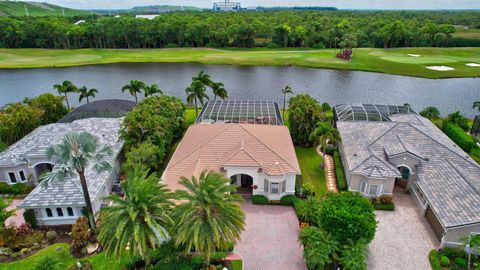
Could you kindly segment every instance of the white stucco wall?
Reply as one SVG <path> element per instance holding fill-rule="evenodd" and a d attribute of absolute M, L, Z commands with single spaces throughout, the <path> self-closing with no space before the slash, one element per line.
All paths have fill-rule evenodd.
<path fill-rule="evenodd" d="M 480 224 L 478 223 L 476 224 L 470 225 L 457 227 L 453 228 L 448 228 L 447 227 L 445 236 L 442 239 L 442 244 L 448 246 L 457 246 L 457 247 L 462 245 L 464 240 L 461 238 L 467 237 L 471 234 L 480 234 Z"/>
<path fill-rule="evenodd" d="M 368 193 L 370 186 L 371 185 L 378 185 L 379 187 L 377 195 L 373 195 L 371 196 L 392 195 L 395 182 L 395 178 L 389 177 L 391 178 L 380 179 L 368 178 L 364 176 L 356 174 L 351 174 L 350 177 L 349 189 L 352 191 L 356 191 L 360 192 L 360 188 L 361 182 L 365 182 L 367 184 L 365 192 L 366 193 L 362 195 L 369 196 Z"/>

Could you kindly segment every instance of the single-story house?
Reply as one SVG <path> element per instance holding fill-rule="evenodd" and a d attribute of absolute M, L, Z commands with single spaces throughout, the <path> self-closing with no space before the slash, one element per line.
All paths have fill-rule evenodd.
<path fill-rule="evenodd" d="M 273 120 L 280 116 L 276 103 L 261 101 L 218 101 L 206 103 L 195 124 L 189 128 L 163 173 L 162 179 L 172 191 L 184 188 L 179 183 L 181 177 L 191 178 L 193 176 L 197 177 L 204 171 L 212 171 L 220 173 L 231 179 L 231 183 L 239 186 L 240 192 L 256 195 L 264 195 L 270 200 L 279 200 L 283 196 L 295 193 L 295 186 L 296 176 L 300 174 L 300 169 L 288 128 L 281 124 L 281 120 Z"/>
<path fill-rule="evenodd" d="M 88 118 L 86 119 L 76 120 L 70 123 L 55 123 L 39 127 L 4 151 L 0 155 L 0 181 L 10 184 L 23 183 L 35 185 L 35 189 L 27 196 L 19 206 L 20 208 L 31 209 L 35 210 L 38 225 L 58 225 L 73 224 L 79 216 L 82 216 L 82 209 L 85 205 L 83 194 L 79 180 L 77 176 L 60 181 L 56 181 L 45 187 L 39 184 L 43 173 L 52 170 L 56 162 L 47 158 L 46 151 L 50 146 L 60 143 L 64 136 L 70 132 L 87 132 L 97 137 L 100 145 L 110 145 L 113 151 L 111 158 L 113 169 L 107 172 L 97 173 L 92 169 L 93 163 L 86 170 L 86 177 L 94 211 L 98 212 L 103 202 L 103 198 L 108 195 L 112 189 L 112 185 L 117 178 L 119 173 L 122 156 L 123 141 L 119 138 L 118 132 L 122 118 Z"/>
<path fill-rule="evenodd" d="M 427 220 L 442 245 L 457 246 L 461 244 L 461 238 L 472 233 L 480 233 L 480 166 L 428 119 L 421 116 L 409 106 L 400 106 L 361 104 L 355 105 L 348 104 L 335 106 L 335 123 L 340 133 L 342 141 L 340 149 L 347 182 L 350 190 L 359 192 L 367 196 L 391 195 L 396 185 L 409 189 L 418 206 L 419 211 Z"/>

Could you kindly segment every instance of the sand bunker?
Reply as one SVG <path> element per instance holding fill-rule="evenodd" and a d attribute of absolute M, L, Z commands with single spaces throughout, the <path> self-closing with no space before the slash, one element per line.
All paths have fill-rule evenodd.
<path fill-rule="evenodd" d="M 408 56 L 415 57 L 419 57 L 422 55 L 416 54 L 407 54 Z"/>
<path fill-rule="evenodd" d="M 438 71 L 450 71 L 454 70 L 454 68 L 446 66 L 428 66 L 425 68 Z"/>
<path fill-rule="evenodd" d="M 480 64 L 476 63 L 466 63 L 467 66 L 472 67 L 480 67 Z"/>

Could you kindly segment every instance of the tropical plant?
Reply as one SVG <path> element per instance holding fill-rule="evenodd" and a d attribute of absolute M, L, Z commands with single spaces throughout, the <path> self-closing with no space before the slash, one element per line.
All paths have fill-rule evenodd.
<path fill-rule="evenodd" d="M 66 105 L 67 103 L 67 109 L 70 110 L 69 102 L 67 93 L 74 93 L 78 91 L 78 88 L 71 82 L 67 80 L 66 80 L 61 84 L 56 84 L 52 87 L 56 90 L 57 90 L 60 95 L 65 95 Z"/>
<path fill-rule="evenodd" d="M 217 96 L 223 100 L 227 99 L 228 97 L 228 93 L 224 86 L 225 85 L 221 82 L 213 82 L 211 85 L 212 90 L 214 95 L 214 99 L 216 102 Z"/>
<path fill-rule="evenodd" d="M 339 248 L 339 244 L 336 240 L 331 237 L 332 236 L 319 228 L 314 226 L 309 226 L 301 229 L 299 236 L 299 240 L 303 246 L 304 257 L 306 262 L 309 269 L 324 269 L 325 266 L 331 263 L 336 259 Z"/>
<path fill-rule="evenodd" d="M 80 94 L 79 98 L 79 102 L 80 104 L 82 100 L 86 98 L 88 104 L 89 102 L 89 97 L 95 97 L 98 92 L 98 90 L 94 88 L 88 89 L 88 88 L 84 86 L 79 89 L 78 90 Z"/>
<path fill-rule="evenodd" d="M 298 212 L 299 217 L 302 221 L 307 223 L 311 225 L 319 225 L 319 221 L 318 220 L 320 208 L 321 204 L 319 200 L 318 200 L 312 196 L 308 196 L 304 201 L 304 202 L 301 206 L 301 208 L 297 210 Z"/>
<path fill-rule="evenodd" d="M 105 248 L 107 255 L 113 255 L 121 259 L 126 252 L 132 256 L 140 256 L 148 262 L 147 254 L 149 250 L 159 247 L 161 243 L 169 238 L 168 231 L 173 224 L 171 217 L 171 210 L 173 205 L 172 198 L 172 194 L 160 180 L 156 173 L 151 173 L 144 167 L 138 166 L 128 173 L 127 178 L 122 184 L 122 186 L 125 196 L 112 195 L 107 198 L 113 204 L 102 209 L 101 212 L 102 222 L 99 228 L 98 238 L 100 242 Z"/>
<path fill-rule="evenodd" d="M 470 127 L 469 124 L 469 120 L 458 111 L 448 115 L 446 120 L 451 123 L 455 124 L 464 130 L 464 131 L 468 131 Z"/>
<path fill-rule="evenodd" d="M 474 109 L 478 109 L 476 110 L 480 111 L 480 101 L 475 101 L 473 104 L 472 108 Z"/>
<path fill-rule="evenodd" d="M 145 90 L 146 85 L 144 82 L 137 80 L 131 80 L 130 83 L 122 87 L 122 92 L 128 91 L 130 94 L 131 95 L 135 97 L 135 102 L 138 103 L 138 99 L 137 94 L 141 93 L 142 90 Z"/>
<path fill-rule="evenodd" d="M 316 127 L 317 123 L 324 121 L 326 118 L 321 106 L 316 100 L 312 98 L 308 95 L 301 94 L 290 98 L 289 103 L 289 127 L 293 142 L 298 145 L 310 145 L 309 135 L 313 132 Z"/>
<path fill-rule="evenodd" d="M 325 152 L 328 145 L 335 145 L 342 141 L 341 140 L 341 139 L 339 131 L 332 126 L 327 122 L 319 122 L 321 123 L 317 123 L 315 130 L 310 134 L 310 141 L 316 143 L 320 145 L 322 149 L 322 166 L 323 166 L 325 158 Z"/>
<path fill-rule="evenodd" d="M 163 91 L 161 90 L 157 84 L 153 84 L 150 86 L 146 85 L 144 88 L 144 94 L 145 98 L 151 96 L 158 94 L 163 95 Z"/>
<path fill-rule="evenodd" d="M 210 77 L 206 72 L 202 70 L 202 71 L 199 72 L 197 76 L 192 78 L 192 81 L 194 81 L 196 80 L 200 82 L 205 86 L 207 87 L 211 87 L 213 84 L 213 82 Z"/>
<path fill-rule="evenodd" d="M 27 104 L 31 107 L 36 108 L 44 112 L 40 118 L 40 124 L 45 125 L 43 124 L 48 124 L 56 122 L 66 115 L 68 111 L 67 107 L 62 103 L 65 97 L 61 96 L 56 96 L 51 93 L 43 93 L 31 99 L 26 97 L 23 101 L 23 103 Z"/>
<path fill-rule="evenodd" d="M 11 200 L 7 200 L 2 198 L 0 198 L 0 228 L 5 228 L 5 221 L 10 217 L 14 216 L 15 214 L 15 210 L 9 210 L 5 209 L 8 208 L 11 202 Z"/>
<path fill-rule="evenodd" d="M 293 94 L 293 90 L 290 86 L 286 85 L 285 87 L 281 89 L 281 91 L 284 97 L 283 102 L 283 110 L 282 117 L 284 120 L 285 122 L 285 115 L 286 105 L 287 95 L 289 94 Z"/>
<path fill-rule="evenodd" d="M 90 241 L 94 240 L 94 236 L 89 226 L 89 222 L 87 217 L 82 216 L 77 219 L 76 223 L 72 225 L 71 231 L 72 243 L 73 248 L 77 249 L 81 249 L 87 246 Z"/>
<path fill-rule="evenodd" d="M 437 109 L 439 108 L 428 106 L 430 107 L 427 107 L 423 110 L 420 113 L 420 115 L 427 118 L 431 120 L 434 119 L 438 119 L 440 116 L 440 111 Z"/>
<path fill-rule="evenodd" d="M 462 239 L 462 240 L 465 252 L 466 251 L 468 255 L 468 265 L 470 270 L 471 260 L 471 254 L 478 254 L 480 251 L 480 235 L 478 234 L 472 234 L 468 236 L 463 238 Z"/>
<path fill-rule="evenodd" d="M 342 269 L 349 270 L 366 270 L 367 268 L 366 261 L 367 257 L 368 247 L 365 241 L 361 240 L 356 242 L 351 242 L 343 246 L 338 259 L 339 263 L 343 266 Z"/>
<path fill-rule="evenodd" d="M 198 103 L 200 103 L 203 107 L 204 103 L 204 100 L 207 99 L 208 101 L 209 97 L 205 92 L 206 89 L 205 86 L 201 81 L 194 79 L 189 87 L 186 88 L 187 100 L 188 104 L 190 105 L 194 104 L 196 113 L 196 116 L 198 116 Z"/>
<path fill-rule="evenodd" d="M 95 230 L 96 228 L 93 209 L 88 188 L 86 176 L 86 169 L 90 164 L 94 164 L 92 169 L 98 172 L 106 171 L 111 169 L 111 164 L 106 160 L 111 157 L 112 152 L 111 147 L 105 144 L 101 149 L 97 138 L 87 132 L 76 133 L 70 132 L 64 136 L 61 143 L 50 146 L 47 150 L 47 156 L 49 160 L 55 160 L 56 163 L 52 171 L 47 173 L 42 176 L 42 185 L 44 188 L 54 181 L 62 181 L 67 178 L 72 177 L 78 174 L 86 206 L 90 227 Z"/>
<path fill-rule="evenodd" d="M 208 263 L 213 252 L 217 250 L 228 250 L 231 244 L 235 242 L 240 238 L 240 233 L 245 229 L 245 216 L 239 204 L 242 200 L 241 196 L 235 192 L 237 187 L 229 184 L 230 180 L 223 176 L 217 173 L 203 171 L 198 178 L 193 175 L 191 179 L 181 178 L 180 183 L 186 190 L 177 190 L 177 198 L 184 202 L 176 207 L 173 215 L 175 222 L 174 230 L 176 239 L 175 240 L 176 245 L 184 247 L 186 252 L 194 251 L 202 253 Z"/>
<path fill-rule="evenodd" d="M 64 265 L 61 262 L 57 257 L 51 255 L 47 255 L 42 257 L 37 262 L 33 264 L 32 270 L 57 270 L 62 269 Z"/>

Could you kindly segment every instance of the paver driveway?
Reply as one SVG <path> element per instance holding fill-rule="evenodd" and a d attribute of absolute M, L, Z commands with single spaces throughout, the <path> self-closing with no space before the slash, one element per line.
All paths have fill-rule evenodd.
<path fill-rule="evenodd" d="M 240 242 L 235 246 L 235 251 L 241 255 L 243 259 L 244 270 L 307 270 L 303 258 L 302 250 L 297 240 L 299 231 L 298 220 L 292 207 L 272 205 L 253 205 L 248 198 L 242 206 L 246 216 L 246 230 L 242 233 Z"/>
<path fill-rule="evenodd" d="M 377 220 L 379 221 L 375 238 L 370 245 L 367 264 L 369 270 L 383 270 L 387 269 L 408 270 L 431 269 L 428 259 L 428 255 L 429 251 L 439 246 L 439 242 L 435 237 L 430 227 L 425 218 L 418 213 L 417 207 L 411 195 L 405 195 L 402 190 L 396 189 L 394 192 L 394 201 L 396 209 L 392 212 L 384 211 L 376 211 Z"/>

